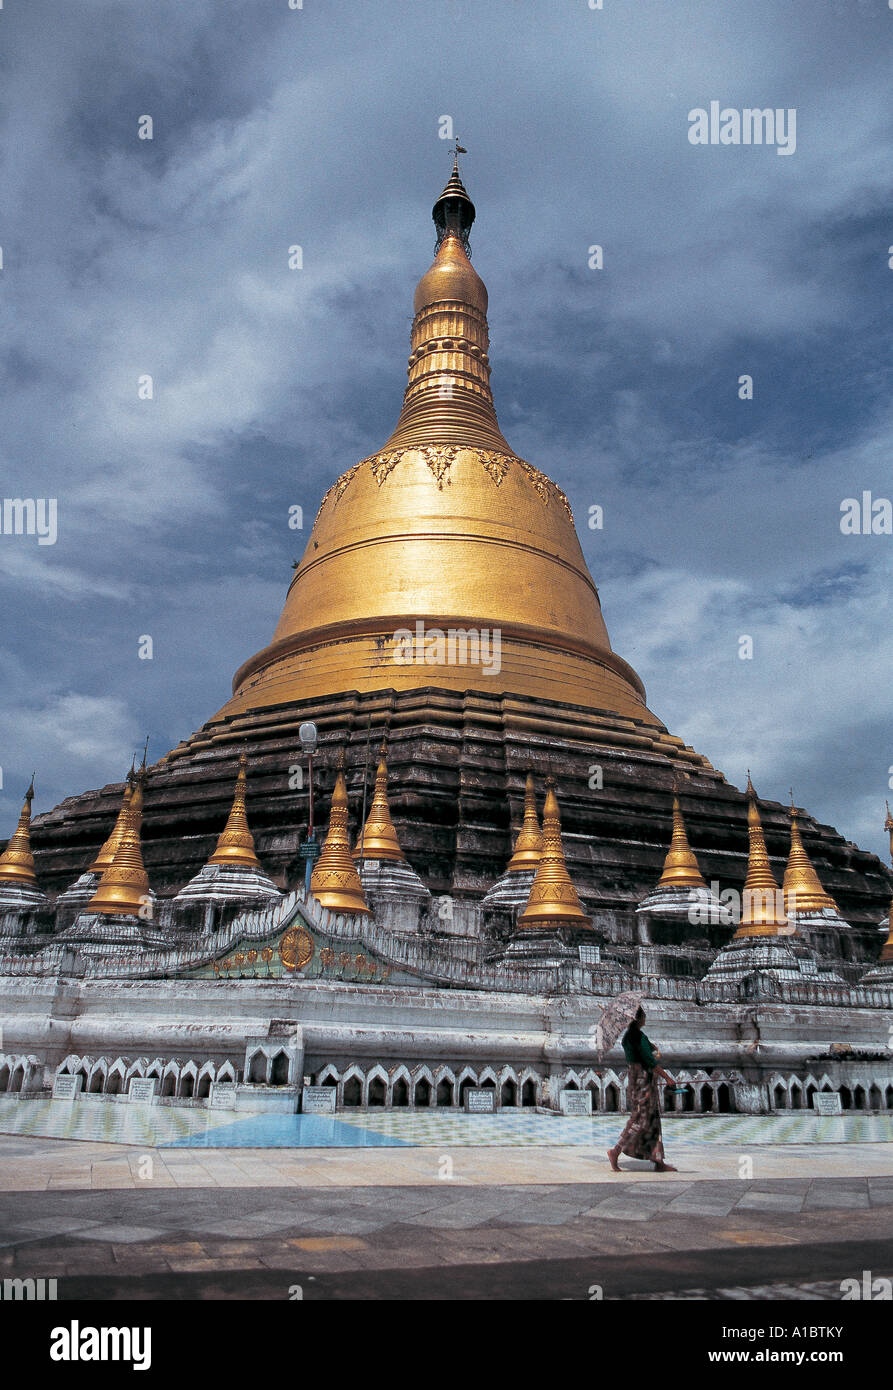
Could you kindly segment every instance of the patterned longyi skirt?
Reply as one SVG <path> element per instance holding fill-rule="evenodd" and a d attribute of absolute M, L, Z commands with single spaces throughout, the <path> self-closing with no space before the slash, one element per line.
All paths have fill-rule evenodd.
<path fill-rule="evenodd" d="M 617 1143 L 617 1150 L 631 1158 L 660 1163 L 664 1162 L 658 1086 L 656 1074 L 634 1062 L 629 1068 L 627 1092 L 631 1111 L 630 1118 Z"/>

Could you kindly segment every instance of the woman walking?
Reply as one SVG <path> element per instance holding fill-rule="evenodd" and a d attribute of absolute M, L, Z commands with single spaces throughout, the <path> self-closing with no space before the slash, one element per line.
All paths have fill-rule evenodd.
<path fill-rule="evenodd" d="M 618 1161 L 621 1152 L 632 1158 L 653 1161 L 657 1172 L 676 1172 L 675 1168 L 664 1161 L 657 1078 L 663 1078 L 668 1084 L 674 1084 L 672 1078 L 658 1065 L 659 1051 L 655 1051 L 641 1028 L 646 1016 L 641 1005 L 623 1036 L 622 1043 L 628 1066 L 628 1095 L 631 1111 L 630 1118 L 614 1148 L 608 1150 L 607 1154 L 613 1171 L 620 1172 Z"/>

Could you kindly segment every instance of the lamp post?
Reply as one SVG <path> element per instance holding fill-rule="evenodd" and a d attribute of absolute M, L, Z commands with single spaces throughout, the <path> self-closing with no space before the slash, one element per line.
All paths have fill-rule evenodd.
<path fill-rule="evenodd" d="M 308 758 L 309 774 L 308 778 L 309 808 L 308 833 L 305 843 L 300 847 L 300 852 L 305 861 L 305 898 L 310 892 L 310 882 L 314 863 L 319 856 L 320 848 L 315 839 L 313 789 L 313 758 L 318 742 L 318 733 L 316 725 L 310 721 L 301 724 L 298 730 L 302 751 Z"/>

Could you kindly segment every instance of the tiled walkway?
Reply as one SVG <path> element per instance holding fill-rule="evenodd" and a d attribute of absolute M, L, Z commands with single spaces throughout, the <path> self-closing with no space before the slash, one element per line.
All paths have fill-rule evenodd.
<path fill-rule="evenodd" d="M 434 1183 L 461 1186 L 564 1184 L 617 1184 L 621 1179 L 609 1169 L 604 1146 L 556 1145 L 472 1146 L 445 1142 L 427 1147 L 247 1149 L 185 1148 L 58 1141 L 0 1136 L 0 1192 L 71 1189 L 246 1188 L 257 1186 L 310 1189 L 354 1186 L 377 1188 L 389 1186 L 418 1187 Z M 667 1154 L 680 1170 L 660 1177 L 661 1186 L 716 1180 L 739 1181 L 803 1177 L 807 1179 L 883 1178 L 893 1175 L 893 1146 L 886 1144 L 809 1145 L 722 1145 L 716 1142 L 677 1144 L 667 1135 Z M 655 1187 L 659 1181 L 650 1164 L 621 1159 L 625 1181 Z"/>
<path fill-rule="evenodd" d="M 465 1185 L 447 1177 L 423 1183 L 328 1188 L 272 1187 L 247 1174 L 244 1186 L 163 1189 L 146 1180 L 138 1191 L 47 1190 L 0 1195 L 0 1272 L 5 1277 L 58 1279 L 61 1298 L 217 1298 L 286 1300 L 296 1295 L 306 1299 L 529 1298 L 590 1299 L 595 1285 L 606 1300 L 634 1297 L 840 1299 L 843 1279 L 890 1275 L 893 1178 L 812 1178 L 752 1181 L 613 1175 L 612 1182 Z M 378 1153 L 387 1162 L 406 1150 Z"/>

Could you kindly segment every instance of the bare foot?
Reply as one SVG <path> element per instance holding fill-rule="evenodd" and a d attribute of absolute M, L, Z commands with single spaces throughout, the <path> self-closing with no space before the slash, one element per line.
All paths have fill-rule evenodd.
<path fill-rule="evenodd" d="M 621 1172 L 617 1159 L 618 1155 L 616 1149 L 608 1149 L 607 1154 L 612 1170 L 616 1172 Z"/>
<path fill-rule="evenodd" d="M 678 1171 L 675 1167 L 664 1162 L 657 1162 L 655 1165 L 655 1172 L 674 1172 Z"/>

